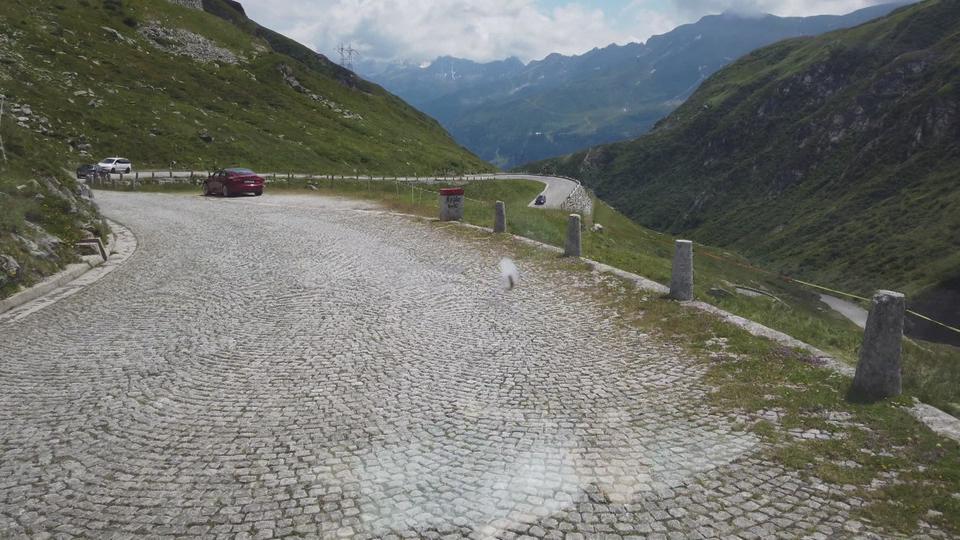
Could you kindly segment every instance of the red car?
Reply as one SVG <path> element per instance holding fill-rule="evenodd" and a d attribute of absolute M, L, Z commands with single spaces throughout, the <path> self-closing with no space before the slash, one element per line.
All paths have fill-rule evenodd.
<path fill-rule="evenodd" d="M 265 181 L 251 170 L 243 168 L 229 168 L 215 171 L 205 180 L 202 186 L 202 191 L 205 196 L 217 194 L 227 197 L 241 193 L 252 193 L 257 196 L 262 195 Z"/>

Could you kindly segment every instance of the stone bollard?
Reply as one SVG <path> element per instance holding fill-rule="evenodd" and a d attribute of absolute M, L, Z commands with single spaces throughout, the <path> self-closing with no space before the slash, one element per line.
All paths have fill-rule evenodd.
<path fill-rule="evenodd" d="M 577 214 L 570 214 L 568 221 L 567 233 L 564 254 L 564 256 L 581 257 L 581 216 Z"/>
<path fill-rule="evenodd" d="M 500 201 L 496 201 L 495 206 L 495 210 L 494 233 L 502 233 L 506 232 L 506 225 L 505 206 L 504 202 Z"/>
<path fill-rule="evenodd" d="M 681 301 L 689 301 L 693 299 L 693 246 L 692 241 L 686 240 L 676 240 L 675 245 L 675 252 L 673 260 L 669 297 Z"/>
<path fill-rule="evenodd" d="M 891 291 L 879 290 L 873 297 L 860 350 L 858 363 L 850 394 L 856 400 L 874 401 L 900 395 L 901 391 L 901 356 L 905 309 L 905 298 L 903 294 Z"/>

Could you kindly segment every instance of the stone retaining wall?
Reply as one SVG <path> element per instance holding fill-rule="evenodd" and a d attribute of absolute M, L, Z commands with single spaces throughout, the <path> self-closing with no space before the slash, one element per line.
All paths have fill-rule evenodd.
<path fill-rule="evenodd" d="M 561 205 L 561 210 L 578 213 L 584 215 L 591 215 L 593 210 L 593 203 L 586 189 L 581 185 L 574 190 Z"/>
<path fill-rule="evenodd" d="M 203 10 L 202 0 L 167 0 L 171 3 L 194 9 Z"/>

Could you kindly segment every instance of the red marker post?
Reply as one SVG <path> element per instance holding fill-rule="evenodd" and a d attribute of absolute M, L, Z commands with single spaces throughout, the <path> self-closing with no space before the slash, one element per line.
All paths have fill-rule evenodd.
<path fill-rule="evenodd" d="M 463 220 L 464 200 L 464 188 L 442 188 L 439 192 L 440 221 L 446 221 Z"/>

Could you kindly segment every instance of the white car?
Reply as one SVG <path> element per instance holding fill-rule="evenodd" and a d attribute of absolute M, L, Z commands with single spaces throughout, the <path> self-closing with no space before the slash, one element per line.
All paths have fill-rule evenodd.
<path fill-rule="evenodd" d="M 125 158 L 117 157 L 109 157 L 100 161 L 96 166 L 102 171 L 113 173 L 130 173 L 132 170 L 132 165 L 131 161 Z"/>

